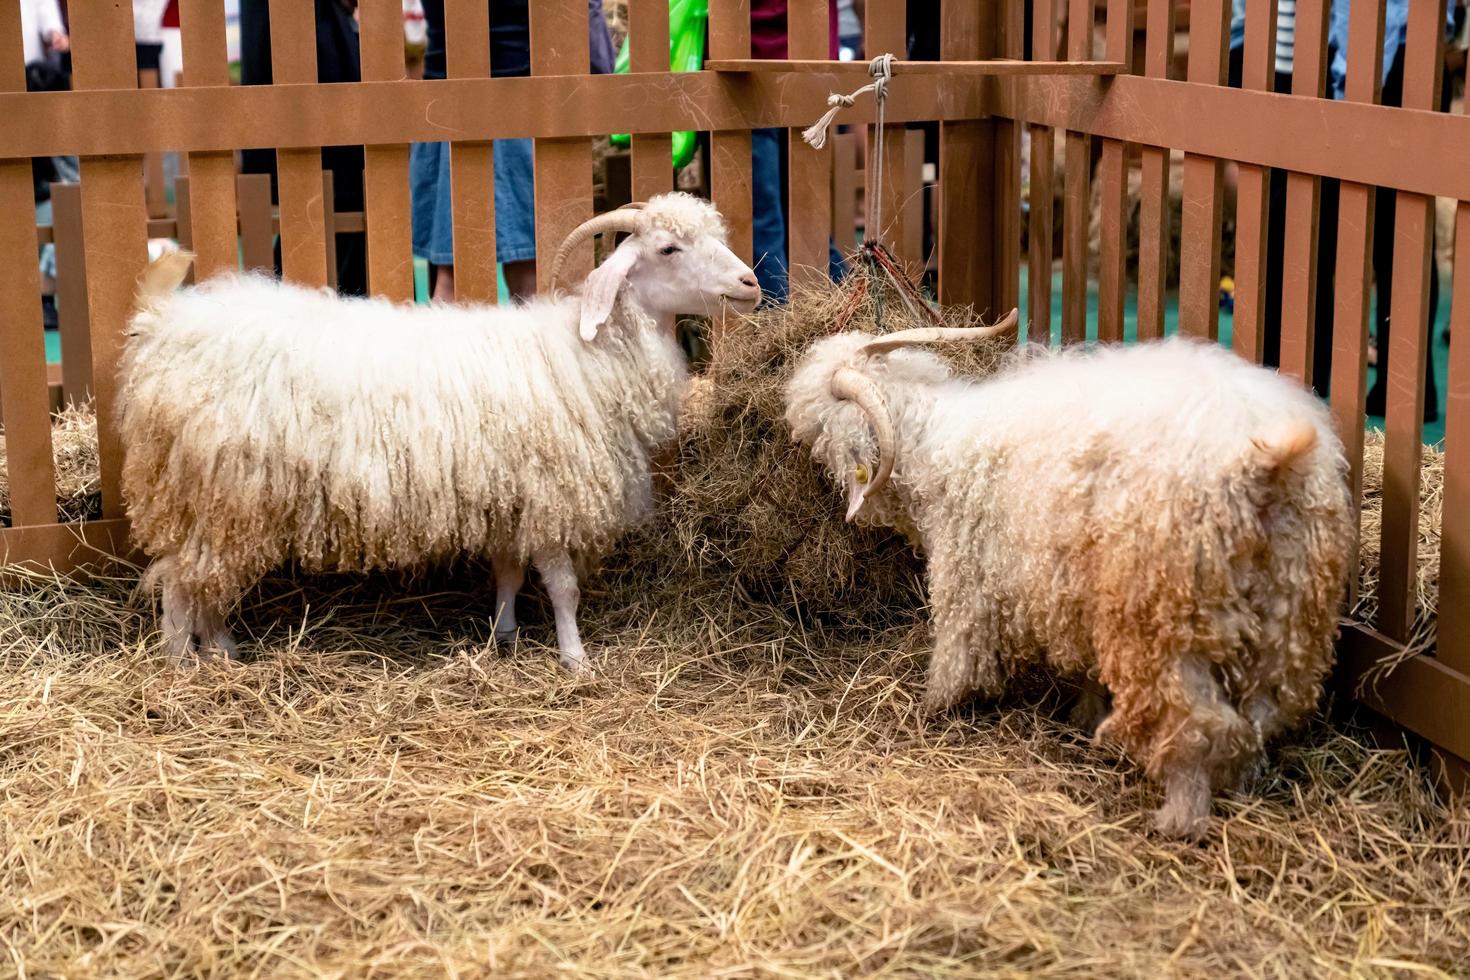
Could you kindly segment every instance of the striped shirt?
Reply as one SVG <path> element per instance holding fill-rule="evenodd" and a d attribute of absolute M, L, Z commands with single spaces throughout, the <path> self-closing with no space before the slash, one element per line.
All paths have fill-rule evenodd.
<path fill-rule="evenodd" d="M 1295 0 L 1278 0 L 1275 48 L 1275 71 L 1280 74 L 1292 73 L 1294 50 Z"/>

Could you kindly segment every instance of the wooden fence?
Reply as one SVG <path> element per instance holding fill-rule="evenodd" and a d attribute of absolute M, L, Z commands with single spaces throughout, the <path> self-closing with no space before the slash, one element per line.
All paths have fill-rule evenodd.
<path fill-rule="evenodd" d="M 261 264 L 271 234 L 278 229 L 288 278 L 327 284 L 331 194 L 323 194 L 320 146 L 366 145 L 364 230 L 371 290 L 401 300 L 412 296 L 408 154 L 412 141 L 450 141 L 458 295 L 495 300 L 492 138 L 534 136 L 538 251 L 545 254 L 593 210 L 590 138 L 612 131 L 633 132 L 630 192 L 643 198 L 672 186 L 668 132 L 692 128 L 710 132 L 710 193 L 729 221 L 736 252 L 751 256 L 751 129 L 789 129 L 789 258 L 798 277 L 825 268 L 828 238 L 852 233 L 839 201 L 852 201 L 851 139 L 814 151 L 797 134 L 823 112 L 827 96 L 865 81 L 865 64 L 827 64 L 827 9 L 823 0 L 792 0 L 789 62 L 753 62 L 746 0 L 711 0 L 709 70 L 678 75 L 667 72 L 667 0 L 631 0 L 632 74 L 588 76 L 584 0 L 539 0 L 531 6 L 532 76 L 491 79 L 486 0 L 448 0 L 448 80 L 405 81 L 399 0 L 361 0 L 362 84 L 317 85 L 311 4 L 271 0 L 274 86 L 230 87 L 219 0 L 183 0 L 184 86 L 166 90 L 139 88 L 126 4 L 72 4 L 75 92 L 24 94 L 19 14 L 12 3 L 0 20 L 0 208 L 13 219 L 0 224 L 0 381 L 15 527 L 0 529 L 0 563 L 35 562 L 66 569 L 128 546 L 118 486 L 120 450 L 112 424 L 117 352 L 149 233 L 177 236 L 196 251 L 201 276 L 246 263 Z M 1270 93 L 1275 3 L 1252 3 L 1246 26 L 1242 88 L 1226 88 L 1229 0 L 1190 0 L 1186 78 L 1172 78 L 1176 10 L 1171 0 L 1081 0 L 1025 6 L 1021 0 L 940 0 L 942 65 L 900 63 L 888 103 L 885 169 L 883 237 L 910 263 L 934 262 L 939 299 L 995 314 L 1018 304 L 1022 271 L 1021 133 L 1030 132 L 1029 316 L 1051 322 L 1053 148 L 1062 146 L 1061 322 L 1064 343 L 1088 337 L 1088 283 L 1096 281 L 1098 339 L 1122 340 L 1127 284 L 1136 277 L 1139 337 L 1161 335 L 1171 263 L 1178 261 L 1180 330 L 1216 337 L 1226 161 L 1239 163 L 1233 346 L 1245 358 L 1261 360 L 1269 180 L 1286 180 L 1287 206 L 1281 345 L 1282 370 L 1309 381 L 1314 343 L 1312 289 L 1321 178 L 1341 180 L 1331 402 L 1361 481 L 1374 187 L 1398 189 L 1379 617 L 1374 625 L 1348 624 L 1341 646 L 1344 677 L 1349 685 L 1406 642 L 1414 609 L 1424 357 L 1430 341 L 1427 275 L 1434 196 L 1458 201 L 1457 235 L 1470 234 L 1470 120 L 1437 112 L 1446 0 L 1416 0 L 1410 7 L 1402 109 L 1379 106 L 1384 5 L 1353 3 L 1345 100 L 1327 100 L 1327 0 L 1297 0 L 1294 86 L 1289 94 Z M 1470 290 L 1470 248 L 1455 265 L 1438 644 L 1360 692 L 1368 704 L 1461 758 L 1470 758 Z M 80 154 L 81 186 L 61 192 L 55 226 L 81 246 L 65 250 L 62 389 L 92 393 L 99 419 L 103 519 L 80 526 L 58 524 L 49 425 L 51 402 L 39 315 L 29 157 Z M 165 151 L 186 153 L 188 177 L 175 219 L 149 219 L 142 160 Z M 903 124 L 938 120 L 934 255 L 918 254 L 920 150 Z M 261 184 L 236 177 L 234 150 L 277 147 L 280 214 L 261 219 Z M 868 3 L 866 49 L 903 54 L 906 34 L 904 3 Z M 1181 254 L 1170 255 L 1167 204 L 1171 149 L 1184 152 Z M 1135 163 L 1142 179 L 1138 268 L 1126 268 L 1126 183 Z M 1094 180 L 1102 198 L 1101 247 L 1093 269 L 1087 231 Z M 866 104 L 838 117 L 857 127 L 873 117 Z"/>

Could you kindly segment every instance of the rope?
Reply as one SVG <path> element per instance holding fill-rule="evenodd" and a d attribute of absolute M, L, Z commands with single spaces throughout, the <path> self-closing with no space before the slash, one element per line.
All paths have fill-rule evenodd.
<path fill-rule="evenodd" d="M 858 97 L 871 91 L 874 95 L 876 111 L 872 192 L 869 196 L 867 230 L 861 251 L 874 281 L 884 278 L 909 309 L 934 323 L 942 322 L 881 242 L 884 165 L 885 110 L 888 86 L 893 76 L 894 55 L 885 53 L 870 61 L 869 72 L 874 81 L 847 95 L 835 93 L 828 96 L 828 111 L 802 134 L 804 140 L 815 149 L 821 150 L 826 144 L 829 130 L 840 110 L 854 106 Z M 860 283 L 837 319 L 837 330 L 843 329 L 868 291 L 865 283 Z M 886 288 L 873 288 L 872 294 L 875 310 L 875 326 L 882 332 L 884 321 Z"/>

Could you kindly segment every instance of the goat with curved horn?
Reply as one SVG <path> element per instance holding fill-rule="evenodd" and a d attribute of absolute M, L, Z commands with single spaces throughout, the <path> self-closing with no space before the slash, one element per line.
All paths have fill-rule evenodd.
<path fill-rule="evenodd" d="M 982 327 L 927 327 L 904 330 L 876 338 L 863 346 L 862 352 L 869 355 L 878 354 L 908 346 L 942 342 L 977 341 L 1001 335 L 1016 328 L 1018 321 L 1018 310 L 1013 309 L 1006 317 L 994 325 Z"/>
<path fill-rule="evenodd" d="M 870 479 L 866 479 L 866 473 L 860 470 L 849 477 L 861 485 L 852 488 L 846 520 L 851 521 L 861 508 L 868 495 L 882 488 L 891 477 L 896 457 L 896 436 L 894 424 L 885 399 L 876 383 L 860 371 L 847 367 L 840 367 L 834 372 L 830 385 L 832 395 L 835 399 L 853 401 L 866 415 L 878 444 L 879 460 L 877 469 Z"/>
<path fill-rule="evenodd" d="M 561 286 L 561 272 L 566 261 L 575 249 L 601 234 L 623 232 L 634 234 L 642 228 L 642 219 L 638 213 L 643 207 L 642 202 L 635 202 L 617 210 L 598 215 L 581 224 L 568 235 L 559 248 L 553 260 L 551 279 L 553 292 Z"/>

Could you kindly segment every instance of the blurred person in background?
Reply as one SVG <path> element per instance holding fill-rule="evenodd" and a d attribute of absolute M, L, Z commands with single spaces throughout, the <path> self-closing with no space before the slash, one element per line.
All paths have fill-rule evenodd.
<path fill-rule="evenodd" d="M 318 81 L 324 83 L 361 81 L 360 55 L 356 18 L 356 0 L 314 0 Z M 240 0 L 240 62 L 241 84 L 249 85 L 272 83 L 269 0 Z M 364 200 L 363 185 L 364 154 L 361 146 L 324 147 L 321 152 L 323 168 L 333 173 L 333 204 L 338 212 L 362 212 Z M 344 295 L 367 295 L 365 233 L 357 232 L 336 234 L 337 290 Z M 247 173 L 270 173 L 273 201 L 278 201 L 276 151 L 272 149 L 242 151 L 242 170 Z M 281 247 L 278 239 L 275 250 L 276 275 L 281 275 Z"/>
<path fill-rule="evenodd" d="M 531 138 L 494 140 L 494 188 L 496 252 L 512 299 L 525 300 L 536 294 L 535 205 Z M 430 296 L 445 302 L 454 300 L 453 239 L 453 211 L 450 181 L 450 155 L 448 143 L 414 144 L 411 162 L 414 254 L 430 263 Z M 487 0 L 491 42 L 491 73 L 494 78 L 530 75 L 529 0 Z M 444 0 L 423 0 L 427 37 L 423 77 L 430 80 L 446 78 Z M 590 70 L 598 74 L 612 74 L 615 64 L 615 54 L 599 0 L 588 0 Z"/>
<path fill-rule="evenodd" d="M 752 131 L 752 238 L 755 261 L 754 268 L 762 290 L 764 303 L 781 304 L 788 299 L 787 220 L 788 129 L 771 128 Z M 788 0 L 751 0 L 751 36 L 752 58 L 778 61 L 788 57 Z M 837 1 L 828 2 L 829 22 L 829 58 L 836 61 L 839 53 Z M 835 246 L 829 243 L 829 272 L 835 280 L 841 276 L 842 260 Z"/>

